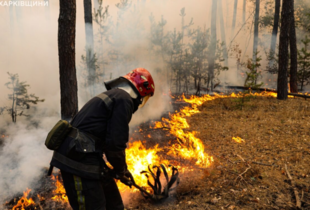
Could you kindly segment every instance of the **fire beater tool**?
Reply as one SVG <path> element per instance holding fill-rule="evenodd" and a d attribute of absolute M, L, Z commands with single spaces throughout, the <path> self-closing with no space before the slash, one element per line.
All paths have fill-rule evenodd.
<path fill-rule="evenodd" d="M 136 184 L 133 178 L 132 177 L 129 181 L 130 185 L 133 186 L 139 190 L 144 198 L 153 200 L 154 201 L 159 201 L 165 199 L 169 197 L 169 192 L 173 190 L 172 186 L 176 183 L 176 187 L 179 183 L 179 179 L 178 177 L 179 173 L 177 168 L 173 166 L 169 165 L 172 171 L 172 174 L 169 180 L 169 176 L 166 167 L 162 164 L 159 166 L 155 166 L 151 167 L 149 164 L 148 169 L 149 170 L 140 172 L 140 173 L 145 175 L 148 179 L 147 183 L 152 190 L 152 192 L 148 192 L 145 188 L 140 186 Z M 113 177 L 117 179 L 120 178 L 115 174 L 114 174 L 112 170 L 107 167 L 106 170 L 107 174 L 109 174 Z M 163 186 L 160 180 L 160 177 L 163 172 L 167 184 L 163 188 Z"/>
<path fill-rule="evenodd" d="M 150 198 L 154 201 L 159 201 L 165 199 L 169 197 L 169 192 L 175 188 L 171 188 L 174 184 L 178 185 L 179 183 L 179 179 L 178 177 L 179 173 L 177 168 L 173 166 L 170 165 L 172 172 L 170 179 L 169 178 L 166 167 L 162 164 L 159 166 L 155 166 L 151 167 L 149 164 L 148 169 L 148 171 L 142 171 L 141 174 L 145 174 L 145 175 L 148 179 L 148 185 L 152 188 L 153 194 L 152 194 L 148 192 L 143 188 L 139 186 L 134 183 L 133 186 L 140 190 L 141 194 L 146 198 Z M 160 180 L 160 177 L 163 172 L 167 185 L 163 187 L 163 186 Z M 151 181 L 151 180 L 153 180 L 153 185 Z"/>

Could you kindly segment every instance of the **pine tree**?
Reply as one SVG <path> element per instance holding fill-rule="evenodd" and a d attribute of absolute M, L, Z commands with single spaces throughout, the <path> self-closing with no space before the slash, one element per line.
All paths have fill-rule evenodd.
<path fill-rule="evenodd" d="M 276 44 L 278 32 L 279 25 L 280 9 L 281 0 L 275 0 L 275 6 L 274 19 L 272 35 L 270 50 L 270 54 L 268 55 L 270 56 L 269 69 L 273 69 L 275 64 L 275 58 L 274 60 L 275 54 Z"/>
<path fill-rule="evenodd" d="M 252 59 L 255 64 L 256 61 L 255 60 L 256 58 L 258 46 L 258 36 L 259 30 L 258 32 L 259 28 L 259 21 L 260 5 L 260 0 L 256 0 L 255 2 L 256 2 L 255 12 L 254 29 L 254 35 L 253 52 L 253 57 Z"/>
<path fill-rule="evenodd" d="M 228 66 L 228 55 L 226 41 L 226 37 L 224 21 L 223 12 L 222 4 L 222 0 L 218 0 L 219 10 L 220 23 L 221 35 L 221 40 L 223 44 L 223 55 L 225 60 L 224 62 L 225 66 Z"/>
<path fill-rule="evenodd" d="M 279 68 L 278 72 L 277 93 L 277 98 L 281 100 L 285 100 L 287 99 L 288 89 L 287 82 L 288 60 L 288 55 L 289 35 L 289 31 L 290 27 L 289 26 L 291 21 L 290 20 L 291 15 L 290 14 L 290 0 L 283 1 L 281 16 L 281 27 L 280 34 L 279 53 L 279 57 L 278 64 Z"/>
<path fill-rule="evenodd" d="M 290 31 L 289 35 L 290 41 L 290 59 L 291 63 L 290 68 L 290 90 L 292 93 L 296 93 L 298 92 L 297 81 L 297 51 L 296 34 L 296 30 L 294 12 L 294 0 L 290 0 L 290 16 L 291 14 L 290 21 Z"/>
<path fill-rule="evenodd" d="M 243 0 L 243 11 L 242 20 L 244 24 L 246 20 L 246 0 Z"/>
<path fill-rule="evenodd" d="M 211 25 L 211 35 L 209 51 L 208 58 L 209 58 L 208 61 L 209 66 L 208 67 L 208 87 L 210 83 L 211 89 L 212 92 L 214 88 L 214 71 L 215 55 L 217 48 L 217 29 L 216 25 L 217 21 L 217 0 L 213 0 L 212 3 Z M 237 0 L 236 1 L 237 3 Z"/>
<path fill-rule="evenodd" d="M 182 17 L 182 23 L 181 21 L 182 27 L 181 25 L 182 33 L 182 44 L 184 40 L 184 31 L 194 24 L 193 22 L 193 18 L 191 18 L 191 20 L 186 26 L 185 23 L 185 18 L 186 14 L 185 12 L 185 8 L 182 8 L 180 12 L 180 16 Z"/>
<path fill-rule="evenodd" d="M 58 29 L 58 44 L 59 66 L 60 80 L 61 102 L 61 118 L 67 120 L 71 120 L 73 116 L 77 113 L 78 109 L 77 84 L 76 72 L 75 59 L 75 41 L 76 7 L 76 0 L 60 0 L 60 12 L 58 22 L 59 22 Z"/>
<path fill-rule="evenodd" d="M 246 66 L 247 68 L 246 76 L 245 79 L 244 83 L 244 87 L 248 87 L 252 89 L 260 88 L 263 84 L 262 82 L 258 84 L 257 83 L 258 78 L 262 75 L 261 74 L 258 70 L 261 66 L 260 62 L 262 59 L 257 53 L 255 56 L 255 63 L 254 61 L 249 59 Z"/>
<path fill-rule="evenodd" d="M 231 37 L 234 37 L 234 34 L 236 22 L 237 10 L 238 0 L 234 0 L 234 6 L 233 13 L 232 26 L 232 30 Z M 213 11 L 213 8 L 212 9 Z"/>
<path fill-rule="evenodd" d="M 298 51 L 298 70 L 297 75 L 298 81 L 300 85 L 300 90 L 302 91 L 304 90 L 304 86 L 310 83 L 310 50 L 309 48 L 310 40 L 307 36 L 302 40 L 301 41 L 303 44 L 304 45 L 301 50 Z"/>
<path fill-rule="evenodd" d="M 39 102 L 44 102 L 44 99 L 41 99 L 33 94 L 28 94 L 28 89 L 30 86 L 25 82 L 21 82 L 20 83 L 18 74 L 12 74 L 8 72 L 9 78 L 9 82 L 6 83 L 7 88 L 11 90 L 11 93 L 8 95 L 12 105 L 11 106 L 10 108 L 4 107 L 0 108 L 0 115 L 6 109 L 11 116 L 12 120 L 12 122 L 16 123 L 17 117 L 18 116 L 29 116 L 24 112 L 25 110 L 30 108 L 31 104 L 36 104 Z"/>
<path fill-rule="evenodd" d="M 168 53 L 170 56 L 170 61 L 168 61 L 169 64 L 171 68 L 175 75 L 175 84 L 176 92 L 180 92 L 181 89 L 182 73 L 182 34 L 181 32 L 177 32 L 175 28 L 174 30 L 169 36 L 169 40 L 170 50 L 169 48 Z"/>
<path fill-rule="evenodd" d="M 86 55 L 84 59 L 82 55 L 82 60 L 86 61 L 86 65 L 88 74 L 87 79 L 87 85 L 89 88 L 91 97 L 93 97 L 95 93 L 94 92 L 94 87 L 96 71 L 96 68 L 93 68 L 97 65 L 91 62 L 95 60 L 94 47 L 93 27 L 92 18 L 92 5 L 91 0 L 84 0 L 84 13 L 85 29 L 86 45 L 85 50 L 86 48 Z"/>
<path fill-rule="evenodd" d="M 208 62 L 207 58 L 208 54 L 208 48 L 210 40 L 210 34 L 209 30 L 198 28 L 192 38 L 195 41 L 190 46 L 192 57 L 192 61 L 193 65 L 191 69 L 191 74 L 194 79 L 194 87 L 195 87 L 197 91 L 195 92 L 199 93 L 200 92 L 201 84 L 201 79 L 206 80 L 208 79 L 208 75 L 207 66 Z"/>
<path fill-rule="evenodd" d="M 104 55 L 105 41 L 106 39 L 108 43 L 110 42 L 109 35 L 108 33 L 109 29 L 107 22 L 107 21 L 109 17 L 109 6 L 108 6 L 104 8 L 102 5 L 102 0 L 94 0 L 98 2 L 98 9 L 94 11 L 94 21 L 98 26 L 98 34 L 95 36 L 99 37 L 98 40 L 98 44 L 96 44 L 97 48 L 95 49 L 96 53 L 95 56 L 90 58 L 90 60 L 98 59 L 95 65 L 98 65 L 97 74 L 104 75 L 104 66 L 106 63 L 106 59 Z"/>

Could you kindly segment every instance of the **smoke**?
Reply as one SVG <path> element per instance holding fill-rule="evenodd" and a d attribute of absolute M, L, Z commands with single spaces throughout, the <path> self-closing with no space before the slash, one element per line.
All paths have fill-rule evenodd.
<path fill-rule="evenodd" d="M 22 192 L 28 188 L 32 189 L 36 188 L 39 179 L 44 171 L 44 168 L 48 167 L 52 154 L 53 153 L 45 148 L 44 141 L 51 126 L 57 121 L 58 117 L 40 118 L 40 127 L 36 128 L 30 126 L 23 122 L 8 126 L 6 126 L 6 131 L 7 137 L 5 137 L 5 141 L 0 153 L 0 167 L 2 171 L 0 181 L 0 201 L 3 203 L 5 199 L 11 199 L 15 195 Z"/>
<path fill-rule="evenodd" d="M 20 81 L 26 81 L 30 86 L 28 92 L 46 100 L 37 106 L 36 112 L 25 113 L 35 117 L 31 119 L 19 116 L 16 124 L 10 124 L 10 116 L 4 112 L 0 117 L 1 131 L 5 131 L 6 137 L 0 151 L 0 166 L 2 173 L 0 177 L 0 201 L 10 198 L 17 193 L 21 193 L 28 188 L 35 188 L 38 180 L 42 174 L 45 167 L 49 165 L 51 153 L 44 145 L 44 141 L 48 132 L 59 118 L 60 101 L 57 33 L 58 29 L 59 1 L 49 1 L 49 7 L 0 7 L 0 15 L 1 29 L 0 38 L 1 44 L 0 53 L 1 59 L 0 66 L 1 70 L 0 83 L 1 88 L 0 99 L 0 107 L 6 106 L 10 107 L 11 103 L 7 96 L 12 92 L 3 85 L 9 80 L 6 72 L 19 74 Z M 134 10 L 134 6 L 125 11 L 121 11 L 114 6 L 120 1 L 109 1 L 111 18 L 108 22 L 110 28 L 109 37 L 111 44 L 105 43 L 99 47 L 103 49 L 103 61 L 98 55 L 98 61 L 103 63 L 103 75 L 92 88 L 95 94 L 105 91 L 103 81 L 121 76 L 138 67 L 144 67 L 150 71 L 154 79 L 156 88 L 155 95 L 148 102 L 145 107 L 137 112 L 134 116 L 131 123 L 132 127 L 147 120 L 160 118 L 161 114 L 170 109 L 170 98 L 164 95 L 168 93 L 168 88 L 166 84 L 166 70 L 162 59 L 149 54 L 149 38 L 147 32 L 149 28 L 149 17 L 152 11 L 158 20 L 162 14 L 167 18 L 172 18 L 168 22 L 170 29 L 174 27 L 181 27 L 178 14 L 180 9 L 186 5 L 173 5 L 175 9 L 171 10 L 172 2 L 166 1 L 147 1 L 144 8 L 143 3 Z M 82 76 L 81 62 L 81 55 L 85 55 L 85 29 L 83 3 L 79 1 L 77 5 L 76 46 L 76 63 L 78 75 Z M 79 107 L 83 106 L 90 97 L 90 93 L 83 92 L 84 88 L 80 85 L 83 78 L 78 76 L 79 84 Z M 119 59 L 109 60 L 108 52 L 113 48 L 117 50 Z M 94 24 L 94 41 L 95 49 L 98 50 L 98 25 Z M 196 12 L 192 6 L 190 15 Z M 30 126 L 35 122 L 36 126 Z"/>
<path fill-rule="evenodd" d="M 49 8 L 10 8 L 0 7 L 1 19 L 5 20 L 1 26 L 0 38 L 2 46 L 0 50 L 1 62 L 0 83 L 1 87 L 0 100 L 0 107 L 11 107 L 11 102 L 8 97 L 12 92 L 3 85 L 9 81 L 7 73 L 19 74 L 19 79 L 30 85 L 28 92 L 46 100 L 24 112 L 33 117 L 18 116 L 16 125 L 11 123 L 10 115 L 5 112 L 0 116 L 1 133 L 6 135 L 0 149 L 0 166 L 2 173 L 0 177 L 0 203 L 24 191 L 28 188 L 35 189 L 38 185 L 38 181 L 49 165 L 52 154 L 44 145 L 44 141 L 48 132 L 59 119 L 60 105 L 57 34 L 58 28 L 57 22 L 59 11 L 58 2 L 49 1 Z M 155 69 L 163 64 L 155 61 L 150 62 L 145 54 L 147 45 L 146 34 L 137 37 L 136 33 L 142 33 L 143 29 L 138 28 L 132 35 L 122 33 L 120 29 L 110 35 L 119 46 L 120 54 L 134 54 L 118 67 L 115 62 L 105 66 L 106 74 L 92 87 L 96 94 L 105 91 L 103 81 L 123 75 L 135 68 L 140 67 L 147 68 L 152 73 L 156 87 L 155 96 L 151 98 L 145 107 L 137 112 L 132 120 L 132 125 L 136 125 L 143 121 L 160 117 L 161 113 L 169 111 L 169 98 L 162 94 L 168 92 L 167 86 L 162 81 L 162 75 L 155 75 L 159 72 Z M 82 4 L 80 1 L 77 6 L 76 55 L 77 73 L 81 75 L 79 67 L 81 60 L 81 55 L 85 53 L 85 29 Z M 89 100 L 90 94 L 83 94 L 83 86 L 79 86 L 79 108 Z M 98 27 L 94 27 L 94 32 L 96 35 Z M 78 75 L 78 81 L 83 79 Z M 104 49 L 108 51 L 108 46 Z"/>
<path fill-rule="evenodd" d="M 166 77 L 167 67 L 162 58 L 150 50 L 150 24 L 149 17 L 155 8 L 150 9 L 146 6 L 160 7 L 167 3 L 160 3 L 140 1 L 123 6 L 124 10 L 111 6 L 109 9 L 110 16 L 102 23 L 107 29 L 104 36 L 106 40 L 102 43 L 100 39 L 100 26 L 94 22 L 95 46 L 98 67 L 96 72 L 103 72 L 95 85 L 90 86 L 86 91 L 82 93 L 85 97 L 81 98 L 84 104 L 90 97 L 92 92 L 96 95 L 105 90 L 103 82 L 112 78 L 116 78 L 124 75 L 135 68 L 142 67 L 150 71 L 155 83 L 155 94 L 142 109 L 139 109 L 133 116 L 130 127 L 133 127 L 143 122 L 154 119 L 159 119 L 163 113 L 171 111 L 170 98 L 168 94 L 169 90 Z M 80 72 L 86 72 L 85 65 L 84 68 L 79 68 Z M 92 33 L 88 33 L 85 37 L 90 37 Z M 111 52 L 115 55 L 111 57 Z M 102 5 L 104 8 L 106 5 Z"/>
<path fill-rule="evenodd" d="M 41 174 L 44 167 L 48 166 L 52 154 L 43 145 L 47 133 L 59 118 L 60 106 L 60 95 L 57 36 L 58 29 L 59 1 L 49 1 L 49 7 L 0 7 L 0 40 L 1 44 L 0 53 L 1 60 L 0 65 L 0 107 L 9 106 L 11 102 L 7 99 L 10 92 L 4 85 L 8 80 L 7 72 L 19 74 L 20 81 L 25 81 L 30 85 L 29 93 L 34 93 L 41 98 L 45 99 L 45 102 L 37 105 L 37 111 L 32 113 L 38 127 L 31 126 L 28 118 L 18 117 L 17 124 L 9 124 L 10 116 L 4 113 L 0 117 L 0 131 L 5 130 L 6 138 L 0 152 L 0 165 L 2 172 L 0 179 L 0 200 L 29 188 L 35 187 L 36 181 Z M 93 20 L 94 45 L 97 61 L 99 77 L 91 87 L 84 89 L 85 77 L 85 67 L 82 63 L 81 56 L 85 54 L 85 30 L 83 2 L 77 0 L 76 43 L 76 62 L 79 85 L 79 105 L 80 109 L 93 95 L 105 91 L 104 81 L 121 76 L 138 67 L 143 67 L 150 71 L 154 79 L 156 89 L 155 94 L 148 102 L 145 107 L 135 113 L 129 126 L 133 127 L 145 121 L 157 119 L 164 113 L 171 110 L 168 80 L 168 67 L 166 61 L 151 48 L 150 37 L 150 16 L 153 12 L 156 24 L 160 21 L 162 16 L 168 21 L 164 29 L 164 33 L 175 30 L 180 31 L 181 27 L 180 9 L 186 8 L 185 24 L 189 23 L 192 16 L 194 21 L 194 27 L 209 28 L 211 24 L 211 1 L 199 0 L 181 0 L 177 1 L 167 0 L 133 0 L 130 7 L 121 10 L 114 5 L 120 0 L 103 1 L 103 7 L 109 5 L 109 17 L 103 24 L 106 31 L 101 44 L 100 40 L 99 27 Z M 249 22 L 236 37 L 233 44 L 237 43 L 242 53 L 251 58 L 252 39 L 250 30 L 252 22 L 250 17 Z M 226 74 L 220 74 L 219 78 L 230 84 L 238 85 L 243 84 L 242 79 L 237 71 L 235 55 L 231 53 L 229 61 L 230 69 Z M 231 37 L 232 1 L 222 1 L 226 33 L 226 37 Z M 239 2 L 236 26 L 236 32 L 241 26 L 242 6 Z M 248 2 L 247 13 L 247 18 L 252 14 L 253 5 Z M 260 42 L 268 47 L 270 37 L 265 36 Z M 93 7 L 99 8 L 98 0 L 94 0 Z M 219 23 L 216 29 L 220 32 Z"/>

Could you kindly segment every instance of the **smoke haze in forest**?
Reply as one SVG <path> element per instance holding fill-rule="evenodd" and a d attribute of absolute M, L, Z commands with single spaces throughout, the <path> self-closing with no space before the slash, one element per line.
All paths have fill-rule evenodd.
<path fill-rule="evenodd" d="M 60 117 L 60 95 L 57 36 L 58 28 L 59 1 L 49 1 L 49 7 L 0 7 L 0 40 L 1 44 L 0 53 L 1 60 L 0 65 L 0 106 L 11 106 L 8 97 L 9 91 L 4 85 L 8 80 L 7 72 L 19 74 L 20 81 L 25 81 L 30 85 L 29 93 L 34 93 L 46 101 L 36 105 L 36 109 L 31 108 L 34 118 L 18 117 L 16 125 L 9 124 L 10 118 L 5 112 L 0 117 L 0 126 L 8 136 L 0 150 L 0 167 L 3 174 L 0 178 L 0 189 L 7 189 L 7 191 L 0 190 L 0 200 L 10 195 L 24 191 L 26 187 L 34 188 L 38 177 L 42 174 L 42 168 L 49 165 L 51 154 L 44 146 L 44 140 L 49 130 Z M 193 18 L 192 29 L 209 29 L 211 24 L 212 1 L 198 0 L 160 0 L 132 1 L 131 7 L 122 11 L 115 6 L 120 0 L 103 0 L 103 7 L 109 6 L 109 17 L 103 24 L 107 30 L 108 38 L 104 36 L 103 43 L 99 45 L 100 34 L 98 34 L 99 27 L 93 20 L 94 48 L 101 74 L 93 88 L 96 95 L 105 90 L 104 81 L 121 76 L 138 67 L 143 67 L 149 70 L 154 78 L 156 87 L 155 96 L 150 99 L 145 107 L 137 112 L 133 117 L 131 127 L 152 119 L 157 119 L 164 113 L 171 111 L 169 92 L 170 87 L 168 83 L 170 78 L 167 65 L 160 54 L 150 53 L 150 15 L 154 14 L 154 23 L 160 23 L 162 16 L 167 22 L 164 28 L 164 33 L 181 30 L 181 23 L 180 10 L 185 7 L 185 25 Z M 253 39 L 252 30 L 254 4 L 249 0 L 246 11 L 246 25 L 242 21 L 242 1 L 239 1 L 235 33 L 231 34 L 233 0 L 222 0 L 227 47 L 230 48 L 229 69 L 227 73 L 222 72 L 219 76 L 220 84 L 224 84 L 224 78 L 227 84 L 236 85 L 243 85 L 243 79 L 237 69 L 236 56 L 240 51 L 241 62 L 246 62 L 248 58 L 252 58 Z M 83 2 L 77 0 L 76 47 L 76 64 L 78 79 L 79 109 L 91 97 L 85 90 L 85 71 L 81 56 L 85 54 L 85 30 Z M 269 49 L 271 36 L 269 29 L 260 29 L 260 49 L 263 56 L 265 48 Z M 266 75 L 262 80 L 270 82 L 271 87 L 276 86 L 275 75 Z M 217 23 L 217 39 L 221 41 L 219 17 Z M 184 44 L 191 42 L 190 38 L 184 37 Z M 98 9 L 99 5 L 96 1 L 93 5 Z M 229 42 L 234 38 L 233 42 Z"/>
<path fill-rule="evenodd" d="M 0 54 L 1 60 L 0 65 L 1 71 L 0 81 L 1 89 L 0 98 L 1 106 L 8 105 L 8 91 L 4 85 L 8 80 L 7 72 L 18 73 L 21 81 L 26 81 L 30 86 L 29 92 L 45 99 L 45 102 L 37 105 L 36 119 L 39 128 L 28 127 L 29 122 L 22 117 L 17 118 L 17 125 L 6 125 L 10 118 L 2 114 L 0 124 L 8 136 L 0 153 L 0 167 L 3 173 L 0 179 L 0 189 L 9 189 L 5 191 L 1 190 L 0 198 L 21 192 L 27 188 L 35 188 L 35 182 L 42 172 L 42 168 L 48 166 L 51 154 L 45 147 L 43 142 L 49 130 L 58 119 L 60 106 L 58 54 L 57 38 L 59 6 L 57 1 L 49 1 L 49 7 L 16 7 L 10 8 L 0 7 L 1 43 Z M 194 1 L 154 1 L 145 2 L 144 7 L 138 8 L 139 16 L 129 11 L 134 9 L 135 0 L 130 9 L 122 14 L 125 21 L 120 24 L 121 29 L 108 32 L 112 40 L 119 44 L 120 53 L 132 55 L 130 59 L 120 65 L 111 64 L 105 65 L 106 74 L 96 86 L 96 94 L 105 90 L 102 81 L 123 75 L 136 67 L 144 67 L 152 72 L 156 85 L 155 97 L 151 98 L 145 108 L 134 115 L 131 125 L 135 125 L 150 119 L 157 119 L 164 112 L 171 110 L 169 97 L 162 94 L 168 92 L 169 88 L 165 82 L 167 77 L 163 69 L 158 74 L 156 68 L 165 68 L 163 61 L 160 57 L 149 57 L 147 52 L 149 43 L 149 31 L 150 23 L 149 18 L 152 12 L 156 22 L 160 21 L 162 15 L 167 21 L 166 31 L 180 30 L 181 24 L 180 11 L 184 6 L 186 10 L 185 22 L 189 22 L 193 16 L 194 27 L 209 28 L 211 15 L 211 1 L 198 0 Z M 81 57 L 85 52 L 85 30 L 83 5 L 81 1 L 77 1 L 76 48 L 76 63 L 78 75 L 80 95 L 79 100 L 79 108 L 90 98 L 87 94 L 82 95 Z M 118 20 L 119 10 L 114 5 L 120 1 L 103 1 L 103 6 L 110 5 L 109 10 L 111 24 L 115 26 Z M 98 46 L 98 25 L 93 22 L 95 38 L 95 51 Z M 109 45 L 103 45 L 103 51 L 108 51 Z M 226 20 L 232 19 L 227 15 Z M 230 0 L 227 8 L 232 4 Z M 228 31 L 227 37 L 231 36 Z M 138 26 L 136 21 L 140 21 Z"/>

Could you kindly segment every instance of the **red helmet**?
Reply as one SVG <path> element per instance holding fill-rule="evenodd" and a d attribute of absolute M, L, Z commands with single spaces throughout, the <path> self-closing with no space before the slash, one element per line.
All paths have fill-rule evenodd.
<path fill-rule="evenodd" d="M 141 97 L 144 97 L 148 95 L 153 96 L 154 94 L 155 89 L 155 85 L 151 75 L 148 70 L 147 70 L 143 68 L 136 68 L 127 74 L 122 77 L 124 78 L 131 82 L 131 84 L 133 84 L 139 93 Z"/>

